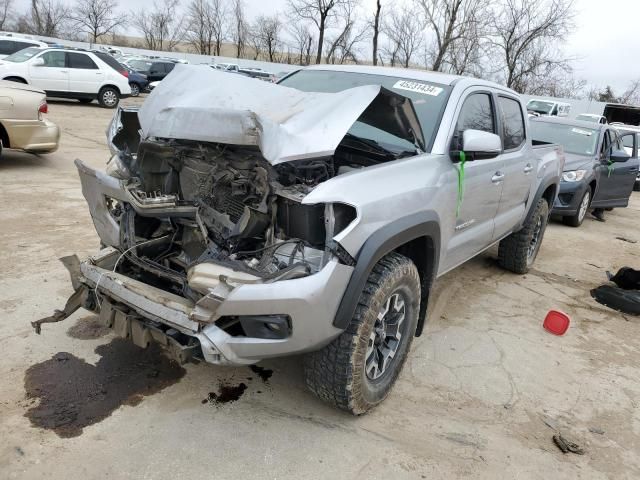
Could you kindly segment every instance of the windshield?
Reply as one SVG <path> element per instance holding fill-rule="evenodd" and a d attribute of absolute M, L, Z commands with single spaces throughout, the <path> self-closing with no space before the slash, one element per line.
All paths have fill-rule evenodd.
<path fill-rule="evenodd" d="M 552 110 L 555 104 L 553 102 L 549 102 L 536 100 L 530 100 L 527 104 L 527 110 L 536 112 L 542 114 L 549 114 Z"/>
<path fill-rule="evenodd" d="M 422 128 L 427 149 L 432 145 L 439 121 L 448 97 L 451 87 L 445 85 L 388 76 L 335 71 L 313 70 L 301 70 L 281 80 L 279 84 L 310 92 L 339 92 L 350 88 L 367 85 L 379 85 L 411 99 Z M 406 140 L 361 122 L 356 122 L 349 131 L 352 135 L 375 141 L 381 145 L 395 150 L 406 151 L 415 151 L 415 145 Z"/>
<path fill-rule="evenodd" d="M 532 139 L 550 143 L 556 143 L 562 146 L 565 152 L 585 156 L 590 156 L 595 154 L 598 137 L 598 130 L 557 123 L 545 122 L 538 120 L 530 122 L 530 127 L 532 134 Z"/>
<path fill-rule="evenodd" d="M 33 57 L 42 50 L 38 47 L 31 47 L 24 49 L 14 53 L 4 58 L 4 61 L 7 61 L 17 63 L 25 62 L 26 61 Z"/>

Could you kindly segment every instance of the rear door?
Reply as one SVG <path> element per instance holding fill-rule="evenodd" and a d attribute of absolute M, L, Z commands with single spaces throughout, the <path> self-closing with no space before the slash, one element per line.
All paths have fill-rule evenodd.
<path fill-rule="evenodd" d="M 615 163 L 610 163 L 610 158 L 612 150 L 624 150 L 623 142 L 618 133 L 615 129 L 607 129 L 603 134 L 603 139 L 600 150 L 600 163 L 597 168 L 599 172 L 599 183 L 596 194 L 592 202 L 592 206 L 597 207 L 626 207 L 633 188 L 638 171 L 638 157 L 633 157 L 625 162 Z"/>
<path fill-rule="evenodd" d="M 69 91 L 76 93 L 80 93 L 97 94 L 100 86 L 105 75 L 99 68 L 90 56 L 84 53 L 76 52 L 67 52 L 67 65 L 69 69 Z"/>
<path fill-rule="evenodd" d="M 29 60 L 29 69 L 30 83 L 34 86 L 43 90 L 50 94 L 57 92 L 65 93 L 69 91 L 69 70 L 66 66 L 66 52 L 59 50 L 51 50 L 45 52 L 40 55 Z M 41 66 L 34 66 L 32 61 L 36 58 L 42 58 L 45 63 Z"/>
<path fill-rule="evenodd" d="M 495 219 L 495 227 L 492 239 L 498 239 L 511 232 L 514 226 L 518 225 L 523 218 L 536 170 L 531 154 L 531 150 L 527 147 L 525 122 L 520 101 L 514 97 L 500 94 L 497 98 L 499 117 L 499 129 L 503 144 L 503 153 L 502 157 L 504 164 L 502 170 L 504 174 L 504 182 L 498 212 Z"/>
<path fill-rule="evenodd" d="M 491 244 L 494 228 L 494 220 L 497 213 L 505 176 L 503 171 L 504 163 L 502 156 L 498 155 L 492 159 L 469 161 L 465 164 L 464 186 L 463 197 L 459 207 L 455 229 L 449 242 L 443 263 L 444 270 L 449 270 L 470 258 Z M 462 133 L 468 129 L 481 130 L 498 134 L 495 99 L 491 92 L 481 87 L 468 89 L 463 96 L 456 115 L 457 119 L 454 129 L 451 150 L 462 150 Z M 452 210 L 456 211 L 456 205 L 451 205 Z M 460 168 L 458 163 L 453 168 Z"/>

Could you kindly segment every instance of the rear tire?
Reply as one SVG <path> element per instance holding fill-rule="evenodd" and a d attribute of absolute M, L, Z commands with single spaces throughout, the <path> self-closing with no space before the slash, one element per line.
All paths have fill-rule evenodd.
<path fill-rule="evenodd" d="M 531 216 L 526 221 L 522 229 L 513 233 L 501 241 L 499 245 L 498 258 L 498 264 L 503 268 L 518 274 L 523 274 L 527 272 L 533 263 L 538 253 L 547 225 L 549 214 L 549 205 L 544 198 L 538 201 Z"/>
<path fill-rule="evenodd" d="M 140 92 L 140 88 L 138 84 L 134 83 L 130 83 L 131 92 L 131 96 L 134 97 L 135 97 L 139 96 Z"/>
<path fill-rule="evenodd" d="M 104 108 L 114 108 L 118 106 L 120 96 L 118 90 L 113 87 L 106 86 L 102 88 L 99 93 L 98 98 L 99 104 Z"/>
<path fill-rule="evenodd" d="M 583 222 L 588 210 L 589 206 L 591 202 L 591 190 L 589 187 L 585 192 L 582 197 L 579 205 L 578 210 L 575 215 L 571 216 L 563 216 L 563 224 L 573 227 L 579 227 Z"/>
<path fill-rule="evenodd" d="M 305 360 L 305 377 L 308 388 L 319 398 L 339 408 L 356 415 L 362 415 L 383 401 L 389 393 L 399 374 L 405 361 L 416 330 L 421 296 L 419 273 L 413 262 L 405 256 L 395 253 L 390 253 L 380 260 L 374 267 L 360 296 L 354 316 L 346 330 L 331 343 L 319 351 L 308 354 Z"/>

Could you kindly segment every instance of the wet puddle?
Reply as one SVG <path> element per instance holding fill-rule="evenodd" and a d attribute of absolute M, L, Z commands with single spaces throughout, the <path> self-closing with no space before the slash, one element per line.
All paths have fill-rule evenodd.
<path fill-rule="evenodd" d="M 186 374 L 181 366 L 164 355 L 158 345 L 152 345 L 146 349 L 140 349 L 127 340 L 117 338 L 108 344 L 97 347 L 95 352 L 101 356 L 95 366 L 66 352 L 57 353 L 50 360 L 31 366 L 25 374 L 25 389 L 28 398 L 39 399 L 39 404 L 29 409 L 25 414 L 34 426 L 51 430 L 63 438 L 79 436 L 85 427 L 103 420 L 122 405 L 134 406 L 139 404 L 145 396 L 152 395 L 177 382 Z"/>
<path fill-rule="evenodd" d="M 98 339 L 110 332 L 109 328 L 100 323 L 99 317 L 95 315 L 92 315 L 81 318 L 71 327 L 67 331 L 67 335 L 70 337 L 83 340 Z"/>

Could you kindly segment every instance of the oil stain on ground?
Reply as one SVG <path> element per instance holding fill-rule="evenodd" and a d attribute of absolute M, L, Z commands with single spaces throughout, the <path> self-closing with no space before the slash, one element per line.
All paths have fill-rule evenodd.
<path fill-rule="evenodd" d="M 250 365 L 250 369 L 261 378 L 264 382 L 268 382 L 268 381 L 271 377 L 273 374 L 273 370 L 268 369 L 255 365 Z"/>
<path fill-rule="evenodd" d="M 97 347 L 95 352 L 101 356 L 95 366 L 69 353 L 61 352 L 44 362 L 31 366 L 25 374 L 25 388 L 27 397 L 41 400 L 24 414 L 34 426 L 52 430 L 63 438 L 79 436 L 84 427 L 101 421 L 122 405 L 136 406 L 146 396 L 156 393 L 177 382 L 185 375 L 185 370 L 178 364 L 164 355 L 156 344 L 142 350 L 125 339 L 115 339 L 110 343 Z"/>
<path fill-rule="evenodd" d="M 207 403 L 218 405 L 236 401 L 242 396 L 247 387 L 246 383 L 241 383 L 238 385 L 230 385 L 221 382 L 219 386 L 219 393 L 211 392 L 209 393 L 207 398 L 202 401 L 203 405 Z"/>
<path fill-rule="evenodd" d="M 91 315 L 79 319 L 74 325 L 67 330 L 67 335 L 73 338 L 84 340 L 96 339 L 104 336 L 111 331 L 109 328 L 100 323 L 98 315 Z"/>

